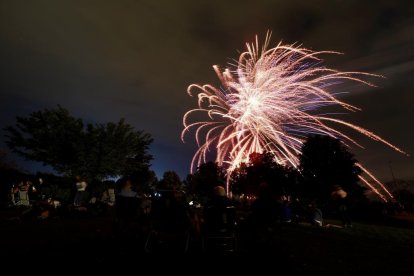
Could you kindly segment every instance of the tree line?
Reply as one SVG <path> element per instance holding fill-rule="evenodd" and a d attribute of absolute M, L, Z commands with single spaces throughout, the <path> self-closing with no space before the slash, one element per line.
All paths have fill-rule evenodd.
<path fill-rule="evenodd" d="M 14 152 L 28 160 L 37 161 L 50 166 L 58 173 L 68 177 L 82 176 L 91 181 L 124 175 L 144 175 L 149 173 L 150 162 L 153 158 L 149 151 L 149 147 L 153 140 L 151 135 L 141 130 L 137 131 L 122 118 L 117 122 L 110 122 L 102 124 L 85 123 L 82 119 L 76 118 L 70 114 L 68 110 L 59 106 L 54 109 L 47 109 L 31 113 L 28 117 L 17 117 L 15 125 L 6 127 L 6 145 Z"/>
<path fill-rule="evenodd" d="M 309 136 L 303 146 L 299 166 L 295 168 L 278 164 L 270 153 L 254 153 L 249 156 L 249 160 L 242 164 L 227 176 L 225 168 L 214 162 L 203 163 L 194 173 L 188 175 L 183 182 L 175 171 L 166 171 L 160 181 L 150 167 L 152 158 L 149 148 L 153 140 L 150 134 L 142 130 L 136 130 L 122 118 L 118 122 L 96 123 L 85 123 L 82 119 L 74 117 L 67 109 L 59 106 L 56 108 L 37 111 L 26 117 L 17 117 L 14 125 L 5 128 L 7 145 L 12 151 L 29 160 L 40 162 L 51 167 L 60 175 L 67 178 L 82 176 L 90 182 L 100 183 L 109 177 L 130 176 L 145 192 L 154 189 L 185 189 L 188 193 L 200 196 L 208 196 L 214 186 L 220 185 L 225 186 L 227 181 L 230 181 L 231 192 L 236 195 L 245 194 L 255 195 L 261 182 L 267 182 L 276 195 L 287 195 L 321 201 L 327 201 L 334 185 L 339 185 L 358 198 L 364 194 L 364 189 L 358 182 L 361 171 L 356 165 L 357 161 L 353 155 L 339 140 L 326 136 Z"/>

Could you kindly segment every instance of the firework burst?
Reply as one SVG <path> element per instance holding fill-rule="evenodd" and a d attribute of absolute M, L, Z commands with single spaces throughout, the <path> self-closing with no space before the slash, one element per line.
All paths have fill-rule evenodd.
<path fill-rule="evenodd" d="M 374 85 L 360 78 L 366 76 L 380 77 L 380 76 L 362 72 L 343 72 L 323 67 L 319 56 L 323 54 L 341 54 L 333 51 L 323 51 L 315 52 L 300 46 L 279 44 L 273 48 L 269 48 L 270 34 L 269 32 L 262 47 L 260 47 L 257 36 L 254 43 L 246 43 L 246 49 L 235 62 L 224 69 L 214 66 L 213 67 L 223 87 L 217 88 L 209 84 L 203 85 L 193 84 L 188 87 L 188 92 L 191 96 L 198 95 L 198 108 L 188 111 L 183 118 L 184 129 L 182 133 L 182 141 L 189 130 L 195 130 L 195 137 L 199 147 L 194 156 L 191 165 L 192 170 L 207 160 L 207 151 L 214 150 L 216 154 L 216 162 L 227 167 L 228 174 L 243 162 L 247 161 L 250 154 L 254 152 L 270 152 L 278 163 L 298 167 L 302 144 L 308 135 L 315 134 L 325 135 L 339 139 L 347 146 L 355 145 L 362 148 L 353 138 L 334 127 L 340 125 L 347 127 L 372 139 L 383 143 L 397 151 L 404 153 L 403 151 L 372 132 L 351 123 L 332 117 L 332 114 L 317 113 L 322 107 L 335 106 L 340 109 L 353 112 L 361 110 L 359 108 L 339 100 L 330 90 L 332 86 L 346 80 L 362 83 L 369 86 Z M 393 195 L 366 169 L 358 164 L 365 173 L 376 185 L 371 184 L 367 179 L 361 176 L 361 180 L 385 201 Z M 206 120 L 194 120 L 193 115 L 204 112 Z"/>

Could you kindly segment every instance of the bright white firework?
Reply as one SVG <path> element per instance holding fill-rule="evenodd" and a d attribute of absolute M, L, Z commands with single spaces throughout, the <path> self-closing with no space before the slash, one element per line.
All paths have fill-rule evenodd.
<path fill-rule="evenodd" d="M 299 46 L 278 44 L 275 48 L 268 49 L 270 34 L 269 32 L 261 49 L 256 35 L 255 43 L 246 44 L 247 50 L 241 54 L 238 61 L 222 71 L 217 65 L 213 67 L 222 85 L 221 89 L 208 84 L 204 85 L 191 84 L 187 90 L 190 95 L 198 95 L 198 108 L 188 111 L 183 118 L 184 129 L 181 137 L 184 142 L 184 134 L 191 129 L 195 129 L 195 137 L 199 148 L 192 159 L 191 170 L 206 162 L 208 150 L 216 150 L 216 162 L 227 167 L 228 174 L 243 162 L 247 161 L 250 154 L 254 152 L 271 152 L 278 163 L 297 167 L 299 163 L 298 157 L 301 152 L 301 148 L 308 135 L 313 134 L 327 135 L 339 139 L 347 146 L 353 144 L 362 148 L 353 138 L 336 129 L 335 124 L 348 127 L 374 140 L 379 141 L 402 153 L 403 151 L 370 131 L 345 121 L 331 117 L 327 114 L 317 114 L 317 110 L 322 107 L 334 105 L 349 112 L 361 110 L 336 98 L 329 88 L 340 81 L 349 80 L 372 86 L 372 84 L 361 79 L 362 76 L 380 76 L 362 72 L 342 72 L 321 66 L 320 54 L 340 54 L 332 51 L 315 52 Z M 365 178 L 359 177 L 381 198 L 387 202 L 387 197 L 392 198 L 392 194 L 366 169 L 359 164 L 360 168 L 379 186 L 379 190 Z M 192 116 L 200 112 L 209 115 L 205 121 L 191 120 Z"/>

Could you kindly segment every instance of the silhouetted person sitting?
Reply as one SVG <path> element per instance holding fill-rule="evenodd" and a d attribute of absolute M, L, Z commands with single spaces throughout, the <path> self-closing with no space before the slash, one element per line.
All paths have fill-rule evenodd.
<path fill-rule="evenodd" d="M 153 202 L 150 215 L 152 224 L 152 230 L 148 235 L 145 247 L 146 251 L 180 251 L 182 250 L 187 251 L 189 238 L 189 232 L 190 222 L 188 213 L 185 205 L 181 198 L 182 194 L 175 191 L 171 191 L 169 192 L 164 192 L 161 197 Z"/>
<path fill-rule="evenodd" d="M 271 189 L 266 182 L 260 184 L 259 189 L 258 198 L 252 203 L 251 210 L 248 220 L 248 236 L 246 236 L 248 245 L 253 246 L 252 250 L 258 252 L 263 252 L 269 249 L 273 240 L 275 225 L 278 220 L 281 209 L 277 201 L 273 196 Z"/>
<path fill-rule="evenodd" d="M 30 186 L 30 182 L 28 181 L 23 181 L 19 183 L 18 188 L 18 195 L 19 201 L 18 199 L 17 205 L 26 207 L 30 207 L 29 192 Z"/>
<path fill-rule="evenodd" d="M 139 210 L 140 202 L 138 196 L 136 192 L 132 190 L 132 182 L 129 178 L 125 178 L 121 180 L 121 188 L 119 192 L 116 197 L 116 201 L 115 205 L 116 215 L 117 220 L 119 229 L 117 230 L 127 231 L 131 230 L 132 224 L 134 222 L 136 222 L 140 215 Z"/>
<path fill-rule="evenodd" d="M 180 193 L 175 191 L 171 191 L 163 194 L 159 199 L 155 201 L 151 211 L 151 219 L 153 223 L 154 230 L 156 231 L 174 233 L 179 233 L 188 230 L 189 224 L 189 216 L 185 205 L 182 201 L 180 197 Z"/>
<path fill-rule="evenodd" d="M 323 217 L 322 212 L 317 206 L 315 202 L 311 202 L 313 203 L 309 204 L 309 215 L 310 221 L 312 225 L 320 227 L 323 226 Z"/>
<path fill-rule="evenodd" d="M 290 223 L 292 220 L 292 210 L 290 204 L 290 202 L 286 199 L 282 201 L 281 216 L 281 221 L 284 223 Z"/>
<path fill-rule="evenodd" d="M 104 203 L 108 206 L 111 207 L 115 205 L 116 199 L 116 194 L 114 185 L 111 182 L 106 188 L 102 194 L 100 200 L 100 201 Z"/>
<path fill-rule="evenodd" d="M 294 198 L 290 205 L 292 212 L 292 222 L 297 223 L 307 220 L 308 216 L 307 209 L 302 204 L 299 198 Z"/>
<path fill-rule="evenodd" d="M 221 186 L 216 186 L 214 189 L 214 193 L 212 198 L 205 207 L 204 212 L 204 231 L 211 233 L 217 233 L 224 232 L 233 231 L 235 224 L 235 209 L 228 197 L 226 196 L 225 189 Z"/>
<path fill-rule="evenodd" d="M 277 220 L 279 207 L 276 201 L 273 196 L 269 184 L 264 182 L 260 184 L 258 197 L 253 203 L 251 207 L 250 223 L 254 226 L 259 227 L 272 227 Z"/>
<path fill-rule="evenodd" d="M 203 234 L 202 245 L 203 251 L 233 252 L 237 250 L 237 242 L 235 233 L 236 219 L 236 210 L 232 203 L 226 195 L 224 188 L 221 186 L 216 186 L 214 189 L 212 198 L 206 205 L 203 211 L 203 219 L 204 223 L 202 226 L 202 236 Z"/>

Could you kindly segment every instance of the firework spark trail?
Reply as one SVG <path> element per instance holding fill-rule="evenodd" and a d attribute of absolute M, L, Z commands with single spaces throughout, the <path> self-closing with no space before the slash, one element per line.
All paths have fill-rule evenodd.
<path fill-rule="evenodd" d="M 376 183 L 386 192 L 391 199 L 394 199 L 394 197 L 386 188 L 374 175 L 361 165 L 362 164 L 357 163 L 356 165 L 364 172 Z"/>
<path fill-rule="evenodd" d="M 359 175 L 359 179 L 367 185 L 374 193 L 378 195 L 378 197 L 382 199 L 382 200 L 386 202 L 388 201 L 384 195 L 367 180 L 364 177 L 360 176 Z"/>
<path fill-rule="evenodd" d="M 345 126 L 372 139 L 383 143 L 397 151 L 404 153 L 403 151 L 370 131 L 348 122 L 327 116 L 334 114 L 314 114 L 319 108 L 329 106 L 337 106 L 347 111 L 356 112 L 359 108 L 339 100 L 327 89 L 339 82 L 348 80 L 372 86 L 374 85 L 359 78 L 365 76 L 382 77 L 377 75 L 361 72 L 341 72 L 321 66 L 320 54 L 341 54 L 333 51 L 315 52 L 296 45 L 283 45 L 279 43 L 276 47 L 269 49 L 270 33 L 268 33 L 261 49 L 257 37 L 254 43 L 246 44 L 247 50 L 241 54 L 238 61 L 222 71 L 217 65 L 213 67 L 222 85 L 220 89 L 208 84 L 204 85 L 191 84 L 187 91 L 191 96 L 198 95 L 198 108 L 188 111 L 183 118 L 184 127 L 181 137 L 184 142 L 185 133 L 195 128 L 195 138 L 199 147 L 192 160 L 191 170 L 206 161 L 207 152 L 213 148 L 216 152 L 216 162 L 227 167 L 228 175 L 241 163 L 247 161 L 250 154 L 254 152 L 271 152 L 278 163 L 298 167 L 302 145 L 309 134 L 327 135 L 339 139 L 347 146 L 353 145 L 363 148 L 351 137 L 326 124 L 328 123 Z M 392 199 L 392 193 L 366 169 L 358 164 L 363 171 Z M 191 122 L 191 116 L 198 113 L 206 113 L 208 120 Z M 385 201 L 385 196 L 364 178 L 360 179 Z"/>

